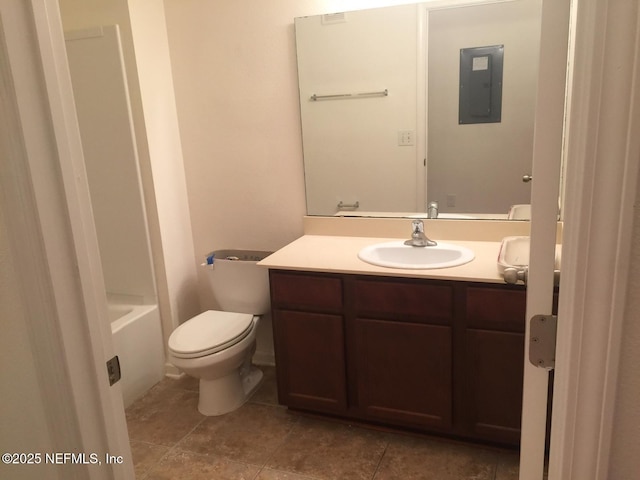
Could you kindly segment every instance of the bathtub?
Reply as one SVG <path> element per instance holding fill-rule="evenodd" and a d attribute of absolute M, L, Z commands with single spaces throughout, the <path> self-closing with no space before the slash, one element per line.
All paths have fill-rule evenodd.
<path fill-rule="evenodd" d="M 130 405 L 164 377 L 165 357 L 159 312 L 157 305 L 136 305 L 109 303 L 109 313 L 115 353 L 119 359 L 121 371 L 121 378 L 120 382 L 125 408 Z"/>

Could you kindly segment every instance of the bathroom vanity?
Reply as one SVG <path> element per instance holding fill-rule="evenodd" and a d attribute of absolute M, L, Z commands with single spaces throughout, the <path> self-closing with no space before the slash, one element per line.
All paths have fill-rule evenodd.
<path fill-rule="evenodd" d="M 279 401 L 292 408 L 429 432 L 438 432 L 473 439 L 515 445 L 519 442 L 524 348 L 525 287 L 459 281 L 388 277 L 278 270 L 270 270 L 270 276 Z"/>
<path fill-rule="evenodd" d="M 522 403 L 526 294 L 525 285 L 506 285 L 496 266 L 502 232 L 490 238 L 449 231 L 438 232 L 439 224 L 428 224 L 436 239 L 444 238 L 475 251 L 475 260 L 457 267 L 427 270 L 391 269 L 368 264 L 358 259 L 358 251 L 366 246 L 402 236 L 395 232 L 387 238 L 312 234 L 305 235 L 261 262 L 269 271 L 279 402 L 293 409 L 335 416 L 345 419 L 490 443 L 515 446 L 519 444 Z M 398 232 L 405 231 L 408 223 L 404 220 Z"/>

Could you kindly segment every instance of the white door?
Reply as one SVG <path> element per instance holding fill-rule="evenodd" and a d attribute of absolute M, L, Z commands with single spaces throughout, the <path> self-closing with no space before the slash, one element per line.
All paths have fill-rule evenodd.
<path fill-rule="evenodd" d="M 565 91 L 569 27 L 570 0 L 543 0 L 542 9 L 540 56 L 534 139 L 534 149 L 532 193 L 531 244 L 527 293 L 527 330 L 525 340 L 524 381 L 520 465 L 520 480 L 543 480 L 549 371 L 533 365 L 529 360 L 529 348 L 530 342 L 529 327 L 532 317 L 537 314 L 552 314 L 556 235 L 564 124 Z"/>
<path fill-rule="evenodd" d="M 130 479 L 134 476 L 121 393 L 118 383 L 110 387 L 105 361 L 114 356 L 104 287 L 76 116 L 57 0 L 0 0 L 0 106 L 3 110 L 0 125 L 3 213 L 14 264 L 19 266 L 13 275 L 21 295 L 28 334 L 19 347 L 32 352 L 40 399 L 12 405 L 18 410 L 34 408 L 47 419 L 39 438 L 50 452 L 85 453 L 88 464 L 62 466 L 41 460 L 42 473 L 49 478 Z M 25 473 L 16 469 L 16 477 Z"/>

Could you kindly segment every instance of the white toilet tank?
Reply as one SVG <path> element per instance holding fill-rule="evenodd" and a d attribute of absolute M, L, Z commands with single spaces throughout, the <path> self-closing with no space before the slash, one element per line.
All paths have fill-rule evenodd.
<path fill-rule="evenodd" d="M 270 307 L 270 294 L 267 268 L 257 266 L 257 262 L 271 254 L 273 252 L 241 250 L 219 250 L 211 253 L 208 258 L 208 263 L 213 262 L 205 267 L 209 269 L 208 276 L 214 297 L 223 311 L 261 315 L 267 313 Z"/>

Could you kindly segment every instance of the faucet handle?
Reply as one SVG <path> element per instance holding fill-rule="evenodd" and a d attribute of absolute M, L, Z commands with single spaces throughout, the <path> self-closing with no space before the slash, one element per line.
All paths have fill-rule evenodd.
<path fill-rule="evenodd" d="M 417 247 L 433 246 L 437 245 L 437 242 L 430 240 L 424 233 L 424 224 L 422 220 L 416 219 L 412 221 L 412 238 L 404 242 L 405 246 L 406 245 Z"/>

